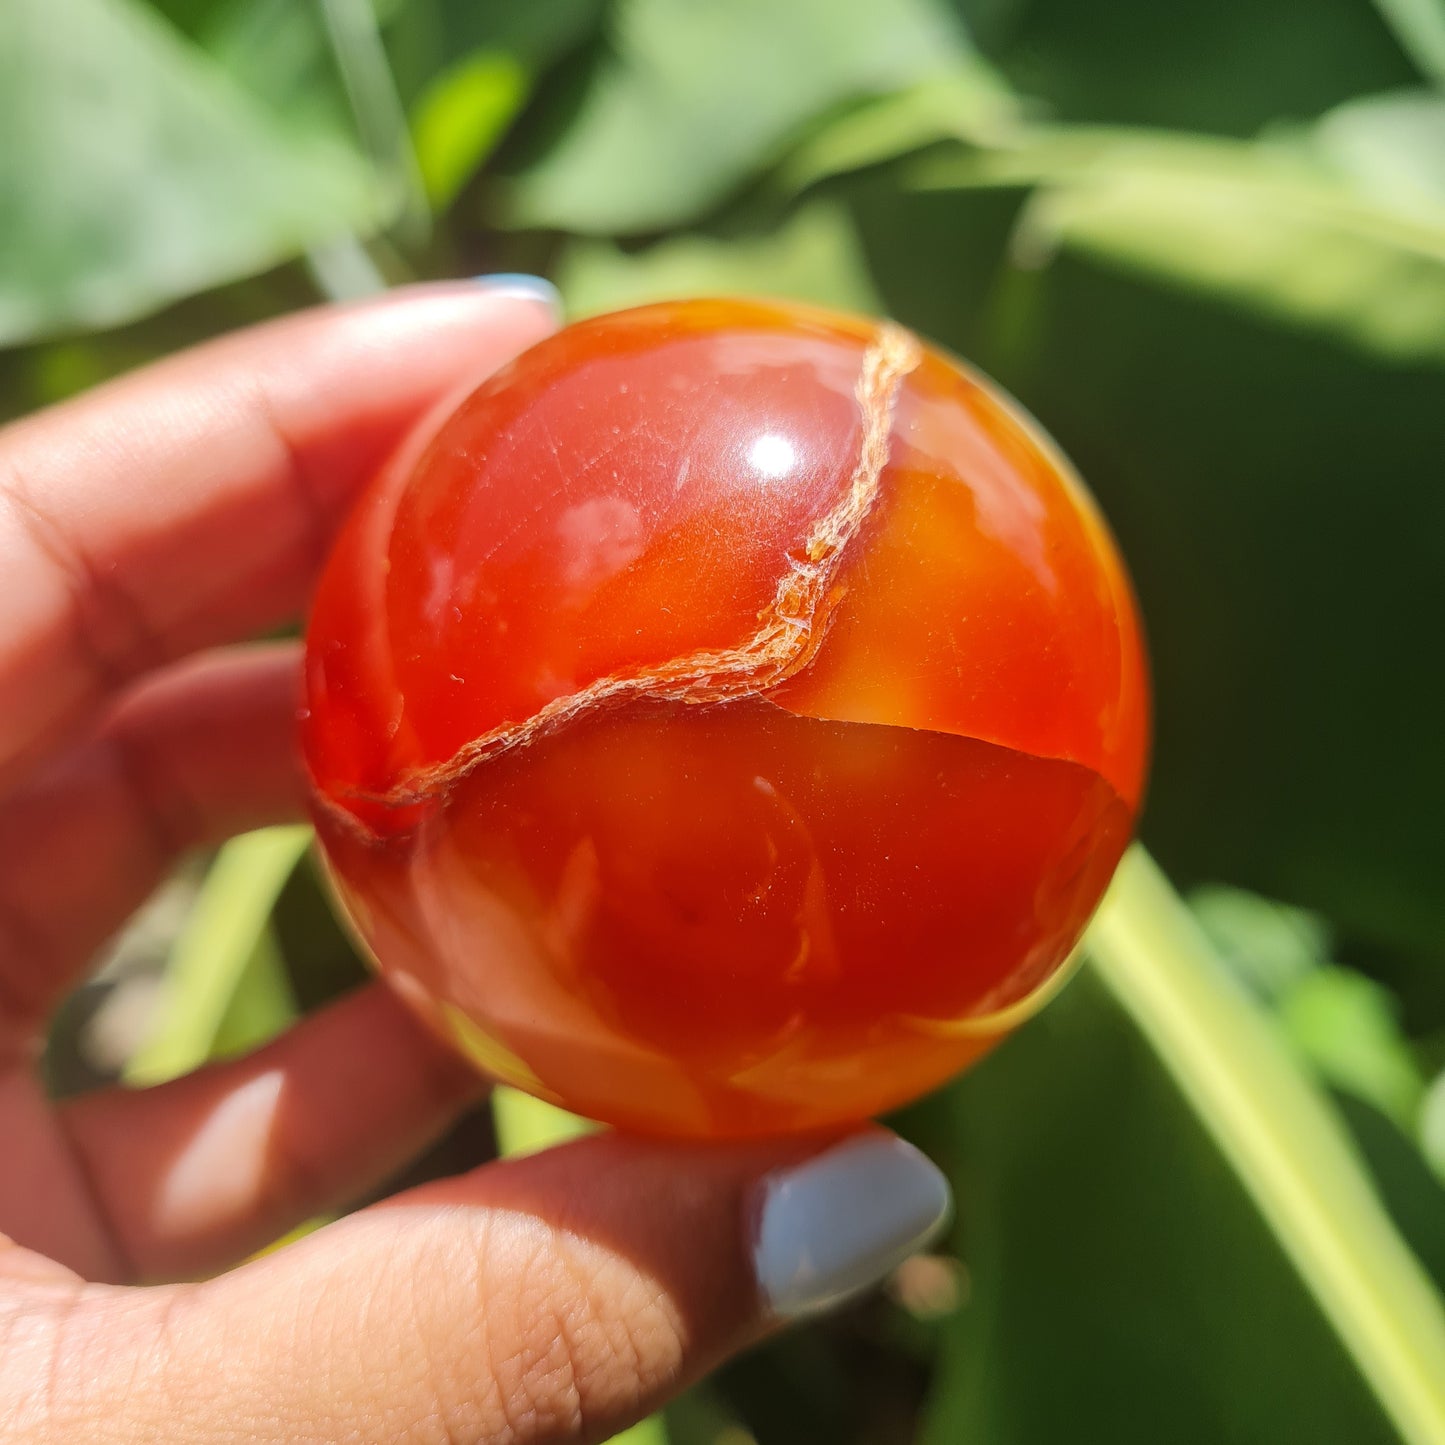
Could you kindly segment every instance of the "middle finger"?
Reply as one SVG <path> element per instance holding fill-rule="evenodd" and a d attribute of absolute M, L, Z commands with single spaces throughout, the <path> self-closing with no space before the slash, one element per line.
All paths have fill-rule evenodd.
<path fill-rule="evenodd" d="M 54 1006 L 75 985 L 99 947 L 162 880 L 180 852 L 267 824 L 293 820 L 302 812 L 302 785 L 294 738 L 299 647 L 286 643 L 229 648 L 199 655 L 151 677 L 127 694 L 89 739 L 72 748 L 4 801 L 0 811 L 0 1053 L 21 1047 L 41 1029 Z"/>

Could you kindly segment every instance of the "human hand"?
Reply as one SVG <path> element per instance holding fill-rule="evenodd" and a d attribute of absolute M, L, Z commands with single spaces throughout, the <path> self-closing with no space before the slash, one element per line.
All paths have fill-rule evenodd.
<path fill-rule="evenodd" d="M 254 1054 L 145 1091 L 109 1089 L 52 1106 L 33 1073 L 47 1018 L 102 942 L 162 877 L 180 850 L 300 814 L 301 788 L 292 749 L 297 650 L 234 643 L 298 613 L 340 513 L 381 458 L 427 411 L 553 328 L 547 304 L 514 288 L 446 284 L 288 319 L 185 353 L 0 433 L 0 1110 L 0 1439 L 31 1442 L 562 1441 L 603 1439 L 784 1319 L 823 1307 L 878 1278 L 933 1231 L 948 1207 L 943 1177 L 914 1150 L 875 1128 L 842 1140 L 674 1147 L 608 1134 L 413 1190 L 212 1278 L 304 1219 L 343 1207 L 415 1153 L 476 1097 L 480 1084 L 375 984 L 339 1002 Z"/>

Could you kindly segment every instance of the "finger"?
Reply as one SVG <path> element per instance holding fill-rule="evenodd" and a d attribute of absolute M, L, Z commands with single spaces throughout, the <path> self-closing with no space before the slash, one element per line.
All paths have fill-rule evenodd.
<path fill-rule="evenodd" d="M 144 369 L 0 432 L 0 566 L 10 602 L 0 644 L 0 785 L 117 682 L 187 651 L 254 633 L 297 610 L 342 506 L 414 420 L 461 379 L 490 370 L 553 328 L 547 303 L 510 289 L 460 283 L 410 288 L 377 301 L 309 312 L 234 335 Z"/>
<path fill-rule="evenodd" d="M 290 643 L 236 647 L 198 655 L 150 677 L 129 691 L 91 739 L 77 745 L 0 803 L 0 1056 L 33 1035 L 103 942 L 166 874 L 180 852 L 251 828 L 300 816 L 302 788 L 294 738 L 299 649 Z"/>
<path fill-rule="evenodd" d="M 103 1221 L 96 1214 L 85 1177 L 58 1122 L 36 1071 L 26 1068 L 0 1069 L 0 1139 L 4 1140 L 4 1166 L 0 1168 L 0 1226 L 15 1246 L 0 1258 L 0 1270 L 13 1275 L 17 1261 L 32 1278 L 41 1268 L 29 1255 L 52 1259 L 57 1270 L 73 1271 L 82 1278 L 107 1278 L 117 1273 L 118 1258 Z M 0 1288 L 0 1331 L 3 1331 L 4 1295 Z M 0 1421 L 6 1416 L 0 1404 Z"/>
<path fill-rule="evenodd" d="M 0 1234 L 0 1278 L 5 1286 L 54 1285 L 70 1285 L 78 1283 L 82 1277 L 49 1257 L 18 1245 L 8 1235 Z"/>
<path fill-rule="evenodd" d="M 373 984 L 302 1021 L 276 1041 L 249 1055 L 146 1090 L 106 1089 L 61 1105 L 59 1118 L 130 1278 L 192 1278 L 215 1271 L 273 1241 L 307 1219 L 342 1208 L 409 1161 L 439 1134 L 484 1089 L 481 1079 L 438 1040 L 427 1034 L 382 984 Z"/>
<path fill-rule="evenodd" d="M 133 1307 L 136 1337 L 96 1368 L 65 1359 L 54 1374 L 52 1433 L 78 1439 L 102 1416 L 120 1438 L 265 1445 L 298 1439 L 519 1444 L 606 1439 L 786 1317 L 829 1305 L 877 1279 L 935 1232 L 947 1208 L 947 1186 L 934 1166 L 892 1136 L 872 1130 L 808 1155 L 798 1144 L 719 1148 L 669 1147 L 609 1135 L 482 1171 L 365 1211 L 219 1280 L 163 1291 Z M 138 1354 L 146 1363 L 146 1390 L 131 1389 Z"/>

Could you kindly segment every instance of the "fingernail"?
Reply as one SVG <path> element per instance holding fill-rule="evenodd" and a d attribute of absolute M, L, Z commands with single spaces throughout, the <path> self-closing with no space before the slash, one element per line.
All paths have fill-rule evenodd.
<path fill-rule="evenodd" d="M 872 1131 L 763 1178 L 754 1255 L 756 1274 L 763 1299 L 776 1315 L 791 1318 L 829 1309 L 883 1279 L 896 1265 L 929 1242 L 947 1222 L 952 1204 L 947 1181 L 937 1167 L 916 1149 L 894 1135 Z"/>
<path fill-rule="evenodd" d="M 492 293 L 534 301 L 544 305 L 556 319 L 560 320 L 563 312 L 562 297 L 556 286 L 542 277 L 525 273 L 497 273 L 474 277 L 476 283 Z"/>

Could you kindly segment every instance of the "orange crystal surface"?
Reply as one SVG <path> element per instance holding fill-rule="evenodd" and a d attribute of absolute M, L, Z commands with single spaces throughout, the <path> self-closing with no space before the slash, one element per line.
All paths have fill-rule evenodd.
<path fill-rule="evenodd" d="M 988 383 L 898 328 L 790 305 L 704 300 L 640 308 L 567 327 L 490 378 L 433 434 L 402 448 L 355 510 L 320 584 L 308 635 L 304 746 L 319 834 L 341 897 L 387 979 L 488 1072 L 595 1118 L 646 1132 L 723 1137 L 819 1129 L 876 1113 L 921 1094 L 976 1058 L 1027 1011 L 1070 954 L 1126 846 L 1144 780 L 1149 706 L 1139 626 L 1125 570 L 1090 498 L 1040 432 Z"/>

